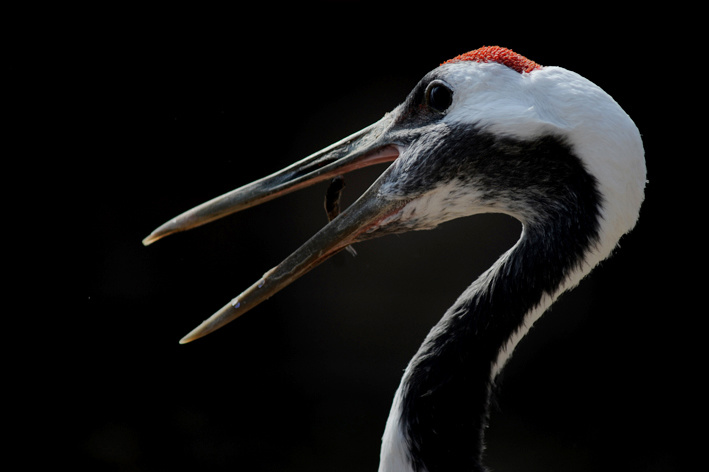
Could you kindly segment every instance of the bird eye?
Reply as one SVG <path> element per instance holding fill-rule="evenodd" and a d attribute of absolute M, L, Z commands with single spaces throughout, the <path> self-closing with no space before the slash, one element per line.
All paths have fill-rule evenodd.
<path fill-rule="evenodd" d="M 432 82 L 428 87 L 426 93 L 426 102 L 429 107 L 439 112 L 443 113 L 448 109 L 452 102 L 453 92 L 448 86 L 440 82 Z"/>

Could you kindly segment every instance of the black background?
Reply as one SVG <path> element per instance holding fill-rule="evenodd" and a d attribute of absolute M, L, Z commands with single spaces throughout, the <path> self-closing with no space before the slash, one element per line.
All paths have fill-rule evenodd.
<path fill-rule="evenodd" d="M 462 290 L 518 239 L 521 226 L 507 217 L 488 215 L 448 223 L 436 230 L 386 238 L 359 245 L 356 259 L 342 252 L 233 324 L 196 343 L 177 345 L 182 336 L 293 251 L 324 224 L 324 183 L 144 248 L 140 241 L 159 224 L 199 203 L 279 169 L 371 123 L 402 101 L 421 76 L 447 59 L 483 45 L 502 44 L 544 65 L 559 65 L 582 74 L 609 92 L 635 121 L 644 137 L 648 169 L 647 197 L 636 230 L 623 239 L 618 253 L 553 306 L 521 343 L 503 375 L 487 438 L 487 464 L 496 471 L 686 470 L 695 424 L 702 422 L 696 388 L 704 373 L 701 337 L 705 309 L 696 285 L 705 279 L 700 223 L 705 200 L 697 196 L 705 151 L 693 126 L 706 120 L 700 82 L 701 44 L 690 41 L 691 28 L 675 29 L 688 18 L 652 9 L 621 14 L 612 8 L 574 11 L 549 7 L 526 11 L 501 5 L 464 9 L 444 3 L 389 7 L 361 2 L 337 2 L 285 8 L 270 4 L 220 9 L 105 7 L 43 13 L 41 25 L 31 13 L 7 32 L 5 127 L 11 162 L 21 165 L 6 172 L 8 295 L 20 304 L 8 309 L 6 339 L 7 428 L 12 434 L 9 451 L 31 465 L 43 458 L 78 469 L 128 471 L 196 470 L 301 471 L 373 471 L 377 468 L 381 434 L 400 375 L 427 332 Z M 350 204 L 383 169 L 358 171 L 347 179 L 344 201 Z"/>

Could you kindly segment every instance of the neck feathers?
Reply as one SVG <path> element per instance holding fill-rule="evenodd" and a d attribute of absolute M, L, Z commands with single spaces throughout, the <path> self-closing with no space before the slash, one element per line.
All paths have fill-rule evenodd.
<path fill-rule="evenodd" d="M 602 203 L 595 181 L 579 164 L 576 178 L 565 195 L 563 205 L 557 201 L 535 206 L 535 213 L 524 222 L 524 229 L 519 242 L 504 255 L 466 290 L 432 330 L 407 368 L 396 396 L 384 437 L 380 472 L 406 470 L 415 472 L 482 471 L 483 433 L 487 421 L 489 400 L 494 379 L 517 344 L 531 326 L 562 292 L 574 286 L 595 265 Z M 388 467 L 396 462 L 407 463 L 406 469 Z"/>

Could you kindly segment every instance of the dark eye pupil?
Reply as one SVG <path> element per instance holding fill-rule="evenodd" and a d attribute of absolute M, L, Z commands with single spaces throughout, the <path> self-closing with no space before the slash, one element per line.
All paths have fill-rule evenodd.
<path fill-rule="evenodd" d="M 429 91 L 428 102 L 429 106 L 437 111 L 442 112 L 448 109 L 452 102 L 452 94 L 451 90 L 444 86 L 439 84 L 436 84 L 431 87 Z"/>

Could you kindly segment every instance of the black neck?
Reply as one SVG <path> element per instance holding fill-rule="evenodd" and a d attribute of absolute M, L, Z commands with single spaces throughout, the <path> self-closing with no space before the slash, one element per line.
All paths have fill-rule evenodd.
<path fill-rule="evenodd" d="M 484 429 L 486 424 L 492 382 L 493 368 L 511 336 L 524 327 L 525 318 L 542 300 L 545 295 L 556 295 L 570 272 L 580 267 L 587 251 L 597 241 L 600 201 L 595 190 L 595 181 L 580 167 L 579 181 L 570 186 L 577 191 L 569 192 L 563 205 L 552 205 L 541 209 L 531 223 L 526 223 L 520 241 L 462 295 L 430 333 L 409 367 L 403 384 L 401 426 L 407 440 L 411 463 L 415 472 L 484 471 L 481 461 Z"/>

